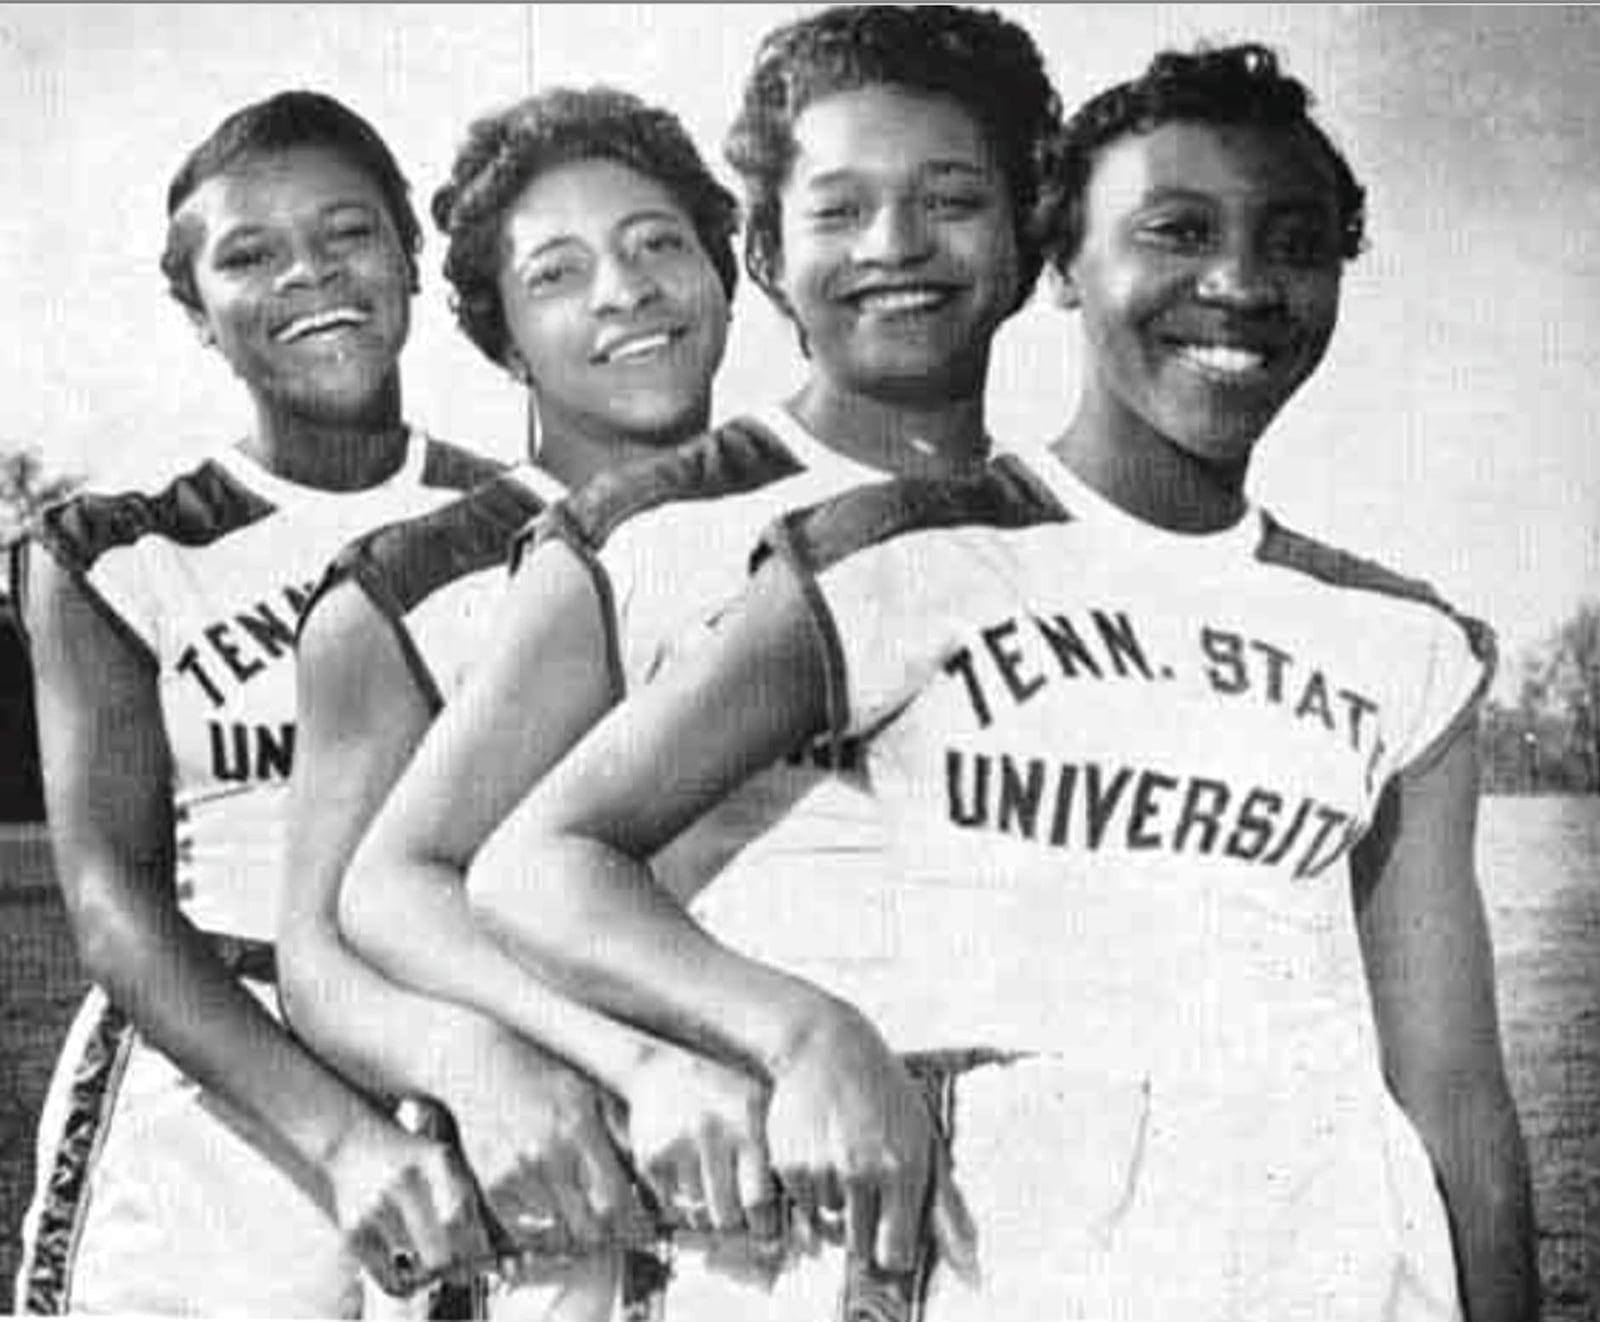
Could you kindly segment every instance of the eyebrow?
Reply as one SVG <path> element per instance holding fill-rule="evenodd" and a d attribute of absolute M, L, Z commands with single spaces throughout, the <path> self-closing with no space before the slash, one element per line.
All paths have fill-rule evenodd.
<path fill-rule="evenodd" d="M 1167 185 L 1149 189 L 1141 196 L 1138 206 L 1142 208 L 1169 202 L 1190 202 L 1209 205 L 1218 201 L 1218 194 L 1198 189 Z M 1268 200 L 1264 209 L 1277 213 L 1289 211 L 1322 212 L 1338 210 L 1333 200 L 1318 192 L 1303 192 Z"/>
<path fill-rule="evenodd" d="M 919 176 L 942 177 L 952 175 L 960 175 L 976 180 L 987 180 L 992 177 L 993 171 L 983 165 L 964 160 L 936 160 L 920 164 L 913 173 Z M 824 172 L 804 180 L 805 186 L 811 188 L 823 188 L 839 184 L 849 183 L 871 176 L 870 172 L 846 166 Z"/>
<path fill-rule="evenodd" d="M 664 208 L 641 208 L 622 217 L 612 229 L 625 232 L 643 224 L 654 222 L 667 222 L 677 225 L 690 226 L 690 222 L 678 212 Z M 586 243 L 576 235 L 563 232 L 552 236 L 517 257 L 518 270 L 551 252 L 567 247 L 588 247 Z"/>

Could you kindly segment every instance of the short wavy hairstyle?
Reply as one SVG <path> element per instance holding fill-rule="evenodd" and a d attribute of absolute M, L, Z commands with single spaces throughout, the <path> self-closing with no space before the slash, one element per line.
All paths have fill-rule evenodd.
<path fill-rule="evenodd" d="M 375 181 L 389 212 L 405 254 L 412 290 L 418 288 L 418 259 L 423 231 L 410 199 L 410 185 L 389 147 L 368 121 L 336 99 L 321 92 L 297 89 L 278 93 L 232 112 L 186 157 L 169 184 L 166 202 L 168 229 L 160 264 L 171 295 L 184 307 L 198 311 L 202 307 L 193 274 L 193 260 L 199 237 L 197 226 L 181 213 L 184 203 L 204 183 L 252 159 L 299 147 L 321 147 L 338 153 Z"/>
<path fill-rule="evenodd" d="M 505 215 L 529 184 L 542 173 L 575 161 L 601 159 L 616 161 L 661 184 L 686 212 L 730 302 L 737 286 L 738 266 L 733 244 L 740 213 L 735 195 L 714 177 L 682 122 L 670 112 L 617 89 L 599 86 L 585 89 L 557 88 L 538 93 L 473 121 L 453 163 L 449 179 L 432 196 L 432 218 L 449 243 L 442 271 L 453 288 L 451 304 L 461 330 L 492 361 L 503 366 L 510 339 L 498 282 Z"/>
<path fill-rule="evenodd" d="M 1022 27 L 990 10 L 951 5 L 844 5 L 832 7 L 774 30 L 761 42 L 734 122 L 725 139 L 724 157 L 745 183 L 747 214 L 744 258 L 749 275 L 775 300 L 781 253 L 781 195 L 797 153 L 794 126 L 808 105 L 831 94 L 883 84 L 950 98 L 973 116 L 996 153 L 1010 192 L 1017 229 L 1020 285 L 1016 307 L 1028 300 L 1044 258 L 1030 222 L 1039 192 L 1043 153 L 1059 129 L 1062 105 L 1033 39 Z"/>
<path fill-rule="evenodd" d="M 1255 42 L 1213 47 L 1202 45 L 1191 52 L 1165 51 L 1157 54 L 1140 76 L 1096 94 L 1070 115 L 1050 151 L 1037 222 L 1049 261 L 1059 269 L 1072 262 L 1084 237 L 1086 192 L 1099 151 L 1122 136 L 1147 132 L 1172 121 L 1263 127 L 1304 133 L 1310 149 L 1324 154 L 1333 172 L 1342 259 L 1349 261 L 1365 249 L 1366 194 L 1342 152 L 1311 116 L 1312 95 L 1300 81 L 1284 73 L 1273 49 Z"/>

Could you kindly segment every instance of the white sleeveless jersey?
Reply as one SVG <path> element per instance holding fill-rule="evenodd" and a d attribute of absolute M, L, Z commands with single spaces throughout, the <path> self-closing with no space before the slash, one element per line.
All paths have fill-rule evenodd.
<path fill-rule="evenodd" d="M 558 537 L 585 559 L 606 608 L 612 687 L 618 699 L 704 639 L 717 615 L 743 590 L 759 532 L 783 512 L 883 478 L 881 473 L 824 447 L 781 406 L 729 422 L 663 456 L 604 475 L 552 511 L 528 536 L 520 553 L 547 537 Z M 831 759 L 810 748 L 746 783 L 658 858 L 656 871 L 712 931 L 753 955 L 826 979 L 834 962 L 873 961 L 884 952 L 873 927 L 832 928 L 825 921 L 838 907 L 826 897 L 875 885 L 882 844 L 878 818 L 850 749 Z"/>
<path fill-rule="evenodd" d="M 804 579 L 827 643 L 839 734 L 869 735 L 867 769 L 892 833 L 894 960 L 889 975 L 844 986 L 901 1048 L 979 1045 L 1058 1052 L 1095 1069 L 1215 1095 L 1331 1089 L 1356 1076 L 1366 1096 L 1379 1075 L 1344 857 L 1368 827 L 1387 783 L 1428 761 L 1473 713 L 1494 668 L 1491 631 L 1452 612 L 1426 587 L 1292 533 L 1254 507 L 1233 529 L 1207 536 L 1174 535 L 1127 517 L 1042 452 L 997 460 L 978 483 L 883 483 L 777 525 L 767 541 Z"/>
<path fill-rule="evenodd" d="M 506 586 L 508 557 L 516 537 L 554 502 L 566 495 L 566 488 L 544 471 L 526 463 L 501 473 L 463 495 L 437 507 L 368 532 L 340 552 L 305 611 L 302 628 L 331 589 L 348 582 L 365 595 L 390 627 L 419 691 L 435 716 L 461 685 L 468 669 L 490 639 L 498 601 Z"/>
<path fill-rule="evenodd" d="M 270 940 L 275 928 L 286 792 L 294 750 L 294 638 L 299 615 L 329 562 L 358 532 L 420 512 L 488 478 L 502 465 L 413 433 L 402 469 L 378 487 L 339 494 L 283 481 L 236 449 L 223 449 L 162 486 L 143 491 L 79 495 L 49 513 L 37 541 L 78 579 L 105 615 L 157 672 L 162 717 L 171 751 L 179 897 L 187 916 L 202 928 Z"/>

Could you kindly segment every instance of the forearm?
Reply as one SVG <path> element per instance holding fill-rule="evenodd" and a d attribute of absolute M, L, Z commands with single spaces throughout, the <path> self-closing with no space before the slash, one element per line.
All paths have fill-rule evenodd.
<path fill-rule="evenodd" d="M 567 1060 L 619 1095 L 625 1097 L 637 1071 L 664 1046 L 652 1037 L 571 1000 L 550 986 L 531 962 L 521 960 L 478 920 L 455 873 L 442 865 L 385 866 L 380 855 L 358 857 L 341 897 L 340 918 L 346 939 L 382 973 L 416 990 L 486 1015 Z M 379 876 L 387 882 L 380 895 Z"/>
<path fill-rule="evenodd" d="M 330 932 L 301 933 L 280 945 L 279 964 L 284 1004 L 295 1031 L 348 1078 L 371 1093 L 388 1097 L 425 1096 L 448 1105 L 462 1074 L 479 1052 L 492 1049 L 505 1029 L 488 1017 L 465 1006 L 408 989 L 377 971 Z"/>
<path fill-rule="evenodd" d="M 1530 1322 L 1538 1316 L 1539 1302 L 1535 1227 L 1527 1152 L 1514 1104 L 1505 1088 L 1483 1086 L 1454 1087 L 1434 1105 L 1414 1104 L 1411 1108 L 1435 1166 L 1451 1223 L 1460 1289 L 1467 1322 Z"/>
<path fill-rule="evenodd" d="M 375 1107 L 301 1046 L 219 959 L 204 936 L 174 909 L 130 903 L 110 912 L 100 908 L 90 923 L 80 925 L 85 968 L 153 1046 L 243 1119 L 257 1148 L 281 1165 L 330 1212 L 331 1208 L 325 1173 L 331 1160 L 357 1126 L 383 1121 Z"/>
<path fill-rule="evenodd" d="M 468 887 L 473 909 L 500 938 L 583 1003 L 700 1051 L 739 1057 L 770 1073 L 791 1055 L 818 1026 L 844 1008 L 815 986 L 740 954 L 716 941 L 655 881 L 646 865 L 595 841 L 567 836 L 539 841 L 526 838 L 497 839 L 474 866 Z"/>

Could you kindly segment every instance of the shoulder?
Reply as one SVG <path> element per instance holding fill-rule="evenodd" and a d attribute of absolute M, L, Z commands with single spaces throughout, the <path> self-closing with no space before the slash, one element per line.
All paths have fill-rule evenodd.
<path fill-rule="evenodd" d="M 1070 514 L 1044 483 L 1020 460 L 1008 454 L 991 462 L 980 475 L 943 479 L 896 478 L 859 487 L 811 507 L 790 512 L 770 529 L 757 556 L 778 550 L 805 572 L 819 573 L 860 552 L 909 535 L 946 530 L 1017 530 L 1070 521 Z"/>
<path fill-rule="evenodd" d="M 463 491 L 469 491 L 507 471 L 509 465 L 458 444 L 428 436 L 426 440 L 421 480 L 425 486 Z"/>
<path fill-rule="evenodd" d="M 712 501 L 755 490 L 802 471 L 802 465 L 772 432 L 754 419 L 737 417 L 658 456 L 600 475 L 552 510 L 552 519 L 567 538 L 576 540 L 591 552 L 603 548 L 621 526 L 647 513 L 691 502 Z"/>
<path fill-rule="evenodd" d="M 1460 631 L 1472 652 L 1481 660 L 1492 663 L 1497 646 L 1492 626 L 1457 609 L 1424 579 L 1408 576 L 1374 560 L 1289 528 L 1263 512 L 1263 533 L 1256 557 L 1266 565 L 1306 577 L 1335 590 L 1370 594 L 1373 598 L 1410 608 Z"/>
<path fill-rule="evenodd" d="M 252 490 L 222 464 L 209 458 L 155 487 L 83 491 L 54 506 L 43 514 L 34 538 L 68 568 L 86 574 L 104 555 L 152 536 L 183 547 L 203 547 L 268 516 L 276 509 L 272 501 Z"/>

